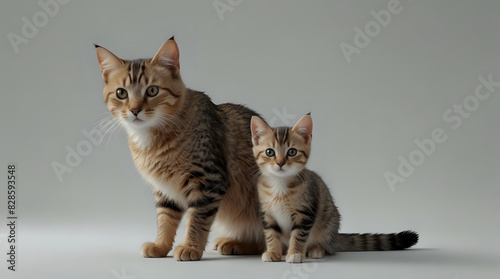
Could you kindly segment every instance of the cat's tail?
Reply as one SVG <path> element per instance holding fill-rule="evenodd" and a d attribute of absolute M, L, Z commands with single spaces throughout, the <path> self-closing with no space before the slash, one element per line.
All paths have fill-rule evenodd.
<path fill-rule="evenodd" d="M 408 230 L 397 233 L 383 234 L 338 234 L 338 241 L 333 245 L 336 252 L 347 251 L 377 251 L 398 250 L 402 250 L 410 247 L 414 245 L 418 242 L 419 235 L 413 231 Z"/>

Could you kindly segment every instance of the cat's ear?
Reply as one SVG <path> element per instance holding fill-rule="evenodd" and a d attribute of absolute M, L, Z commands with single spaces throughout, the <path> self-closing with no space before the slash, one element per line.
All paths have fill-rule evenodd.
<path fill-rule="evenodd" d="M 173 37 L 172 37 L 164 43 L 153 58 L 151 62 L 153 64 L 159 65 L 167 68 L 171 71 L 173 75 L 177 75 L 180 68 L 179 59 L 179 50 L 178 46 Z"/>
<path fill-rule="evenodd" d="M 312 119 L 310 115 L 311 114 L 308 114 L 304 116 L 293 126 L 292 130 L 300 135 L 304 138 L 306 144 L 309 144 L 312 138 L 312 130 L 313 126 Z"/>
<path fill-rule="evenodd" d="M 120 68 L 124 66 L 124 62 L 108 50 L 100 46 L 96 45 L 95 44 L 97 57 L 102 73 L 103 78 L 106 82 L 109 75 L 112 71 Z"/>
<path fill-rule="evenodd" d="M 253 145 L 258 145 L 259 143 L 260 138 L 264 135 L 272 131 L 271 130 L 271 129 L 260 117 L 256 116 L 252 116 L 251 120 L 251 124 L 252 140 Z"/>

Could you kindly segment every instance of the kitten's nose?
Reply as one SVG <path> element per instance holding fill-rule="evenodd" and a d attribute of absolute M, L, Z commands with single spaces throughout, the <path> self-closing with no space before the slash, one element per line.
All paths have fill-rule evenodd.
<path fill-rule="evenodd" d="M 285 164 L 285 162 L 283 161 L 281 162 L 277 162 L 277 164 L 281 169 Z"/>
<path fill-rule="evenodd" d="M 135 107 L 137 108 L 131 108 L 130 110 L 137 118 L 138 113 L 142 110 L 140 107 Z"/>

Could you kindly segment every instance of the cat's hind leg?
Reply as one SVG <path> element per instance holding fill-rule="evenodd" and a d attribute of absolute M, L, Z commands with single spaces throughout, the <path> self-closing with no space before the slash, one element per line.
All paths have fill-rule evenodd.
<path fill-rule="evenodd" d="M 307 252 L 306 254 L 308 258 L 312 258 L 317 259 L 324 257 L 324 256 L 326 253 L 325 249 L 320 246 L 321 245 L 315 244 L 307 248 Z"/>
<path fill-rule="evenodd" d="M 265 251 L 265 243 L 263 239 L 263 232 L 259 220 L 251 221 L 247 219 L 246 222 L 229 221 L 218 216 L 215 226 L 222 237 L 215 239 L 213 247 L 220 255 L 258 255 Z"/>
<path fill-rule="evenodd" d="M 217 250 L 219 254 L 224 255 L 254 255 L 261 254 L 262 250 L 258 242 L 254 242 L 242 241 L 227 237 L 222 237 L 215 240 L 214 250 Z"/>

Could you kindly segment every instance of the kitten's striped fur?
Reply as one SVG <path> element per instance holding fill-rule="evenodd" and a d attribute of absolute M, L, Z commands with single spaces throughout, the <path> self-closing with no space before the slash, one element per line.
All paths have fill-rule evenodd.
<path fill-rule="evenodd" d="M 174 256 L 178 261 L 199 260 L 202 256 L 212 224 L 217 216 L 217 223 L 227 237 L 216 240 L 216 247 L 221 254 L 256 254 L 262 252 L 264 245 L 262 227 L 258 212 L 258 200 L 253 175 L 257 170 L 252 151 L 250 120 L 256 113 L 243 106 L 231 104 L 214 105 L 206 94 L 185 88 L 179 72 L 179 53 L 177 44 L 172 38 L 163 44 L 153 59 L 122 60 L 104 48 L 95 46 L 105 85 L 103 92 L 105 102 L 110 112 L 127 130 L 129 137 L 129 145 L 135 165 L 147 182 L 152 186 L 156 201 L 158 220 L 157 241 L 144 244 L 142 250 L 143 257 L 165 257 L 171 250 L 178 225 L 183 215 L 188 212 L 187 231 L 183 243 L 175 249 Z"/>
<path fill-rule="evenodd" d="M 293 128 L 287 127 L 280 127 L 272 129 L 261 119 L 256 116 L 252 117 L 251 124 L 254 156 L 261 172 L 258 183 L 258 192 L 267 249 L 262 256 L 263 261 L 281 261 L 283 251 L 287 250 L 286 261 L 292 263 L 304 263 L 305 257 L 320 258 L 327 254 L 333 254 L 338 251 L 396 250 L 408 248 L 417 242 L 418 236 L 415 232 L 406 231 L 396 234 L 339 234 L 340 215 L 334 203 L 328 188 L 318 174 L 305 168 L 311 150 L 312 128 L 312 120 L 310 115 L 305 115 Z"/>

